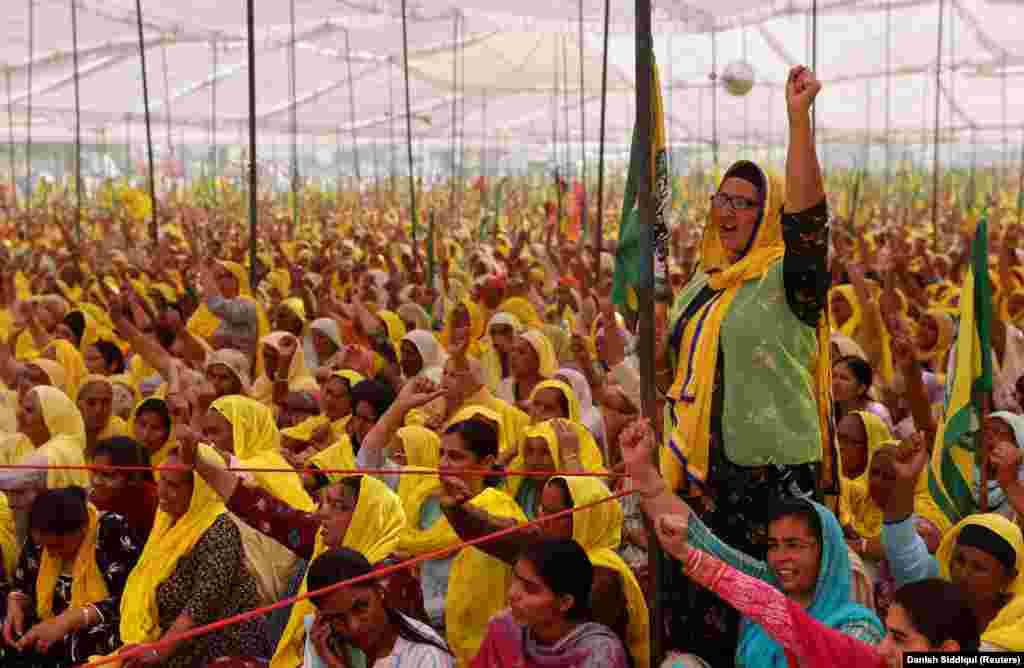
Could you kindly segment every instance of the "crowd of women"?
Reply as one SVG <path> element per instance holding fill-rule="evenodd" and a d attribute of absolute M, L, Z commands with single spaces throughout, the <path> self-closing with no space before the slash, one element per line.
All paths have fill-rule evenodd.
<path fill-rule="evenodd" d="M 336 229 L 304 223 L 287 238 L 288 221 L 271 221 L 255 267 L 243 265 L 248 243 L 237 225 L 179 199 L 162 203 L 163 233 L 153 259 L 138 263 L 101 213 L 72 252 L 64 228 L 23 223 L 34 234 L 2 239 L 0 282 L 0 583 L 4 590 L 0 661 L 4 666 L 62 668 L 102 659 L 123 667 L 170 666 L 573 668 L 900 666 L 904 651 L 1024 651 L 1024 456 L 1024 265 L 1019 222 L 996 204 L 991 208 L 995 408 L 978 427 L 987 482 L 969 491 L 977 512 L 953 519 L 935 502 L 926 469 L 944 417 L 946 376 L 971 236 L 943 234 L 941 251 L 926 247 L 916 219 L 859 227 L 831 217 L 808 113 L 821 85 L 799 66 L 789 74 L 786 99 L 790 132 L 784 179 L 750 161 L 733 164 L 716 186 L 702 231 L 672 230 L 671 299 L 657 304 L 655 378 L 640 378 L 634 312 L 611 301 L 612 254 L 557 247 L 555 230 L 518 221 L 485 237 L 454 223 L 434 241 L 438 275 L 431 277 L 404 218 L 371 206 L 336 218 Z M 657 385 L 657 421 L 639 419 L 643 382 Z M 315 595 L 262 615 L 243 614 L 307 591 Z M 669 555 L 655 582 L 647 561 L 653 548 Z M 654 631 L 665 636 L 667 656 L 652 656 Z M 656 596 L 664 629 L 648 626 Z M 649 544 L 644 515 L 656 529 L 658 544 Z M 193 637 L 181 634 L 239 616 Z"/>

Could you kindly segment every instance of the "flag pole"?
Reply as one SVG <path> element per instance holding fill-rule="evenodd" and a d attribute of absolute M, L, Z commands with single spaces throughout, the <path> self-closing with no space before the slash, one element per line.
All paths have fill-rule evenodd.
<path fill-rule="evenodd" d="M 653 187 L 654 159 L 652 155 L 653 115 L 653 44 L 650 0 L 636 0 L 635 10 L 636 32 L 636 63 L 635 68 L 637 124 L 637 135 L 644 158 L 638 181 L 638 196 L 641 237 L 641 251 L 645 271 L 638 294 L 639 346 L 642 412 L 656 433 L 660 433 L 655 382 L 655 320 L 654 315 L 655 259 L 654 247 L 655 207 Z M 659 664 L 664 653 L 663 597 L 659 586 L 665 566 L 665 561 L 651 518 L 644 518 L 648 539 L 650 568 L 655 594 L 650 609 L 651 657 L 653 666 Z M 654 456 L 654 465 L 658 466 L 657 450 Z"/>

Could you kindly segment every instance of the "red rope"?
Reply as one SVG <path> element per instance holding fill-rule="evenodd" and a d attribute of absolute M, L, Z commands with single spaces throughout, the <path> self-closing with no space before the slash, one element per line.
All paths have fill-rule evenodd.
<path fill-rule="evenodd" d="M 149 652 L 167 647 L 178 642 L 187 640 L 219 630 L 228 626 L 237 624 L 288 606 L 300 601 L 332 593 L 345 587 L 371 580 L 380 579 L 399 571 L 416 565 L 422 562 L 441 558 L 467 547 L 471 547 L 533 526 L 537 526 L 610 501 L 635 493 L 631 490 L 612 494 L 604 499 L 572 508 L 501 530 L 467 541 L 463 541 L 449 547 L 440 549 L 375 571 L 369 574 L 349 579 L 323 588 L 285 599 L 271 605 L 256 609 L 178 634 L 172 635 L 152 643 L 141 644 L 125 652 L 109 656 L 88 664 L 81 664 L 79 668 L 92 668 L 141 656 Z"/>
<path fill-rule="evenodd" d="M 227 467 L 226 471 L 237 472 L 285 473 L 312 473 L 346 475 L 433 475 L 452 472 L 456 469 L 424 468 L 410 470 L 405 468 L 399 469 L 364 468 L 347 469 L 315 468 L 302 469 Z M 172 471 L 191 471 L 191 469 L 182 465 L 144 466 L 123 466 L 90 464 L 82 465 L 53 465 L 7 464 L 0 466 L 0 470 L 10 469 L 17 470 L 74 470 L 115 472 Z M 623 473 L 584 471 L 556 471 L 480 469 L 460 469 L 456 471 L 461 475 L 545 477 L 628 477 Z"/>

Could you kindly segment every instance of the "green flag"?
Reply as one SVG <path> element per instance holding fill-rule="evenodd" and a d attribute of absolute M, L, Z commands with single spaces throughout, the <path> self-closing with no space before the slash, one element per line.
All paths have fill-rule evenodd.
<path fill-rule="evenodd" d="M 935 502 L 952 523 L 979 511 L 973 495 L 977 466 L 981 459 L 973 437 L 981 427 L 981 402 L 983 394 L 992 393 L 993 381 L 991 342 L 991 326 L 993 314 L 992 295 L 988 276 L 987 209 L 979 220 L 972 246 L 971 259 L 961 292 L 959 325 L 947 382 L 944 425 L 936 434 L 929 477 L 929 490 Z"/>
<path fill-rule="evenodd" d="M 635 288 L 644 287 L 643 283 L 650 274 L 649 263 L 653 254 L 655 261 L 654 274 L 656 287 L 667 281 L 667 250 L 668 232 L 666 218 L 671 196 L 671 188 L 668 176 L 664 118 L 658 72 L 653 52 L 650 48 L 648 52 L 652 65 L 651 137 L 643 142 L 635 126 L 631 143 L 630 161 L 616 253 L 612 298 L 616 305 L 628 305 L 630 309 L 636 310 Z M 642 223 L 637 200 L 637 192 L 643 170 L 650 170 L 649 177 L 656 206 L 656 218 L 652 229 Z M 653 247 L 654 253 L 648 254 L 645 249 Z M 649 146 L 649 155 L 645 155 L 644 146 Z"/>

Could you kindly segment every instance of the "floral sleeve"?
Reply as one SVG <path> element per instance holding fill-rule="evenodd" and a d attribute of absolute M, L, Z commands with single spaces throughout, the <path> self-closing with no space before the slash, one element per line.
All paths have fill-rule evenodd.
<path fill-rule="evenodd" d="M 239 484 L 227 505 L 228 509 L 247 524 L 273 539 L 304 559 L 310 559 L 314 552 L 316 536 L 321 524 L 313 514 L 300 511 L 261 489 L 243 484 Z"/>
<path fill-rule="evenodd" d="M 782 212 L 782 226 L 785 249 L 783 268 L 785 291 L 790 309 L 800 320 L 809 326 L 817 326 L 821 313 L 827 305 L 827 296 L 831 281 L 828 263 L 828 249 L 829 227 L 827 202 L 823 200 L 819 204 L 799 213 Z"/>
<path fill-rule="evenodd" d="M 106 513 L 100 519 L 97 539 L 96 556 L 97 565 L 104 578 L 110 597 L 101 601 L 92 602 L 92 606 L 99 614 L 103 623 L 107 624 L 114 623 L 119 618 L 120 600 L 129 575 L 136 564 L 141 553 L 142 545 L 138 542 L 123 516 L 113 513 Z"/>

